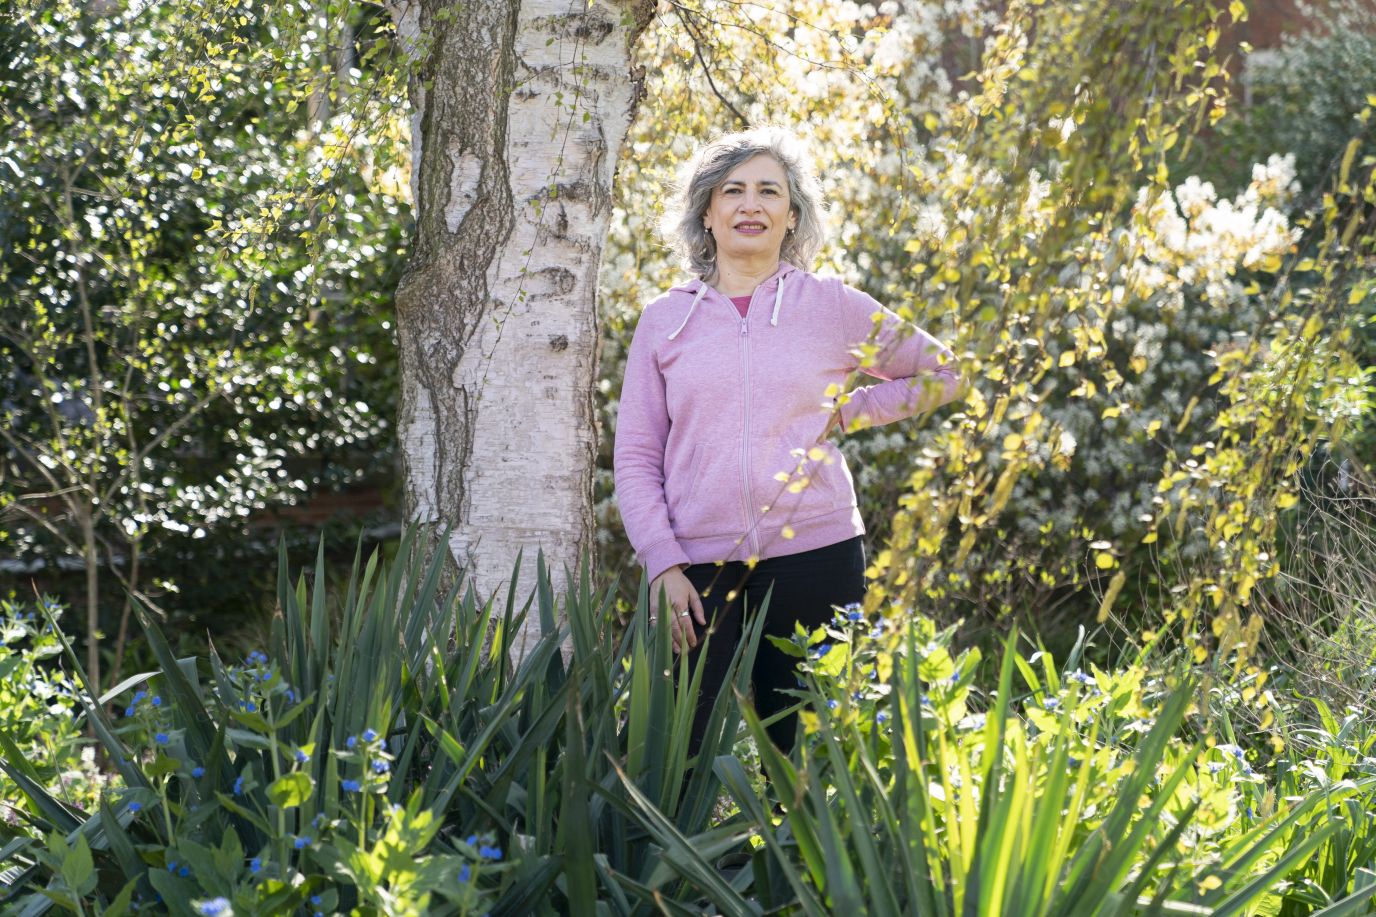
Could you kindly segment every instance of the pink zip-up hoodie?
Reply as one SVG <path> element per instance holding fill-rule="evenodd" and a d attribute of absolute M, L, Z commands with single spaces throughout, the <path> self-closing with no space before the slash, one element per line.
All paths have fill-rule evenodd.
<path fill-rule="evenodd" d="M 650 581 L 673 565 L 779 557 L 829 545 L 864 533 L 851 475 L 841 451 L 830 441 L 817 443 L 836 402 L 826 390 L 837 391 L 857 367 L 883 382 L 854 389 L 840 413 L 845 431 L 886 424 L 947 403 L 955 397 L 961 380 L 951 350 L 866 295 L 832 277 L 821 277 L 781 262 L 777 272 L 757 286 L 744 319 L 728 298 L 697 278 L 670 290 L 643 309 L 628 354 L 615 430 L 614 485 L 625 531 Z M 868 366 L 860 366 L 864 349 L 872 353 Z"/>

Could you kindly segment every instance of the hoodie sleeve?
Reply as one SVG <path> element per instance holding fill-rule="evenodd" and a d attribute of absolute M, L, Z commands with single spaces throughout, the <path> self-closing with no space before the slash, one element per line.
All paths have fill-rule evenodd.
<path fill-rule="evenodd" d="M 650 581 L 672 566 L 691 562 L 677 541 L 669 523 L 664 487 L 664 455 L 670 426 L 664 384 L 643 317 L 633 335 L 625 368 L 614 437 L 613 472 L 618 505 L 625 531 Z"/>
<path fill-rule="evenodd" d="M 851 390 L 849 402 L 839 408 L 843 430 L 853 431 L 886 424 L 934 409 L 953 400 L 957 395 L 961 380 L 953 352 L 927 333 L 883 306 L 867 294 L 842 284 L 842 327 L 857 359 L 856 367 L 883 382 Z M 880 315 L 879 329 L 875 330 L 874 315 Z"/>

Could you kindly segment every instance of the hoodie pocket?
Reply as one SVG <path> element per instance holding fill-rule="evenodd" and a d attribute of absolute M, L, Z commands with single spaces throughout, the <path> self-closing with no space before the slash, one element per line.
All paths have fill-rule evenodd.
<path fill-rule="evenodd" d="M 761 444 L 760 453 L 769 457 L 767 462 L 757 467 L 755 473 L 756 488 L 762 497 L 758 502 L 771 504 L 767 522 L 773 527 L 792 526 L 842 507 L 851 502 L 842 464 L 843 459 L 834 445 L 810 443 L 805 447 L 792 440 L 777 438 L 768 440 Z M 813 459 L 813 448 L 822 450 L 821 457 Z"/>
<path fill-rule="evenodd" d="M 690 461 L 689 482 L 683 496 L 673 508 L 671 524 L 676 535 L 681 538 L 690 538 L 737 534 L 742 527 L 740 515 L 739 486 L 739 447 L 726 443 L 696 443 Z"/>

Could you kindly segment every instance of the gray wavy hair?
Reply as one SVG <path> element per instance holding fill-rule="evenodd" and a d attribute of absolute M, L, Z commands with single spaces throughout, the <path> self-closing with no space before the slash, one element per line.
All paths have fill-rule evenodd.
<path fill-rule="evenodd" d="M 716 242 L 703 226 L 703 217 L 709 206 L 713 190 L 720 186 L 734 169 L 758 155 L 769 155 L 780 164 L 786 174 L 791 209 L 796 216 L 795 229 L 784 236 L 780 258 L 806 271 L 810 269 L 825 240 L 822 191 L 811 164 L 811 158 L 800 138 L 790 130 L 776 126 L 764 126 L 723 136 L 703 146 L 687 164 L 677 185 L 676 204 L 665 217 L 664 232 L 690 272 L 704 278 L 715 272 Z"/>

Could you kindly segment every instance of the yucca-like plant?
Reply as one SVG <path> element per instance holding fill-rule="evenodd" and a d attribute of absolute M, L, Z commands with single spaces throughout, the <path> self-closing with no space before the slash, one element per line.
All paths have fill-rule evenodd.
<path fill-rule="evenodd" d="M 1330 849 L 1337 832 L 1354 828 L 1341 806 L 1370 807 L 1372 781 L 1307 794 L 1225 833 L 1216 854 L 1202 859 L 1187 855 L 1198 825 L 1202 792 L 1233 792 L 1223 778 L 1211 783 L 1204 740 L 1188 745 L 1178 738 L 1196 692 L 1189 679 L 1158 685 L 1155 709 L 1132 710 L 1132 744 L 1101 742 L 1098 716 L 1082 717 L 1080 699 L 1094 694 L 1102 709 L 1128 719 L 1126 706 L 1141 702 L 1078 670 L 1062 683 L 1029 682 L 1033 690 L 1020 716 L 1014 705 L 1013 673 L 1019 662 L 1029 678 L 1033 669 L 1007 641 L 997 690 L 984 714 L 965 711 L 977 654 L 954 660 L 927 621 L 911 621 L 885 635 L 882 625 L 871 634 L 892 651 L 865 651 L 864 624 L 801 636 L 807 654 L 804 721 L 812 734 L 791 758 L 778 753 L 749 707 L 743 712 L 784 815 L 776 818 L 736 758 L 718 756 L 714 768 L 760 836 L 752 867 L 737 885 L 752 892 L 749 910 L 732 910 L 724 896 L 712 899 L 728 913 L 988 915 L 1242 914 L 1278 900 L 1282 881 Z M 1358 875 L 1355 894 L 1332 904 L 1326 915 L 1366 913 L 1365 879 Z M 642 818 L 665 845 L 694 843 L 676 835 L 646 806 Z"/>
<path fill-rule="evenodd" d="M 650 913 L 706 893 L 724 897 L 716 872 L 692 876 L 670 864 L 682 851 L 656 844 L 631 809 L 649 805 L 675 832 L 696 837 L 702 857 L 741 846 L 750 831 L 740 823 L 710 826 L 719 788 L 710 767 L 688 768 L 687 745 L 700 674 L 672 655 L 666 621 L 649 626 L 645 585 L 629 628 L 614 620 L 614 587 L 596 595 L 586 559 L 564 598 L 564 624 L 541 556 L 535 595 L 518 610 L 513 586 L 500 616 L 458 578 L 441 596 L 444 556 L 422 561 L 417 530 L 404 533 L 395 565 L 356 557 L 344 594 L 329 596 L 322 545 L 312 585 L 291 580 L 281 551 L 278 605 L 267 650 L 232 665 L 210 648 L 206 659 L 177 659 L 146 610 L 136 610 L 160 669 L 127 680 L 103 697 L 78 699 L 123 784 L 90 813 L 60 803 L 23 762 L 6 758 L 4 769 L 26 796 L 25 829 L 4 846 L 4 911 L 35 916 L 55 906 L 75 912 L 117 914 L 148 909 L 178 914 L 328 912 L 357 906 L 363 913 Z M 701 754 L 705 762 L 732 749 L 741 722 L 733 693 L 718 697 Z M 507 649 L 534 600 L 544 636 L 514 669 Z M 759 638 L 758 622 L 738 651 L 731 681 L 740 692 Z M 116 700 L 124 716 L 106 713 Z"/>

